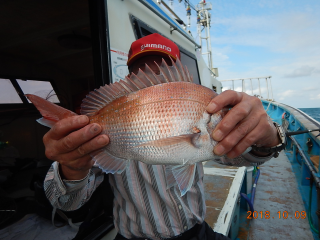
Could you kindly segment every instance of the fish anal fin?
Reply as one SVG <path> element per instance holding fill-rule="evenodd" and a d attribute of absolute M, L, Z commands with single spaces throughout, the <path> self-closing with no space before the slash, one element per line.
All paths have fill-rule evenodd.
<path fill-rule="evenodd" d="M 104 149 L 101 149 L 91 153 L 91 156 L 95 162 L 96 165 L 106 173 L 116 174 L 120 174 L 124 171 L 126 167 L 129 162 L 128 160 L 122 159 L 114 156 L 109 153 Z"/>

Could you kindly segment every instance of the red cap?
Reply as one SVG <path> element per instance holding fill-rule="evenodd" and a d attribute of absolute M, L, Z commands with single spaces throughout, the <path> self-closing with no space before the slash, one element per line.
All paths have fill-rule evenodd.
<path fill-rule="evenodd" d="M 130 66 L 134 60 L 147 55 L 153 55 L 170 56 L 175 61 L 178 57 L 180 60 L 180 52 L 178 46 L 173 42 L 157 33 L 152 34 L 139 39 L 132 43 L 129 52 L 128 57 L 127 66 Z"/>

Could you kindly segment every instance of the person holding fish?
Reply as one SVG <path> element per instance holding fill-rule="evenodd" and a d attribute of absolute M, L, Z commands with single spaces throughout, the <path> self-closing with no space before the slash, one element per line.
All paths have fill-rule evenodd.
<path fill-rule="evenodd" d="M 132 43 L 127 63 L 130 73 L 125 79 L 93 91 L 83 101 L 80 116 L 30 95 L 27 96 L 36 106 L 44 117 L 39 122 L 52 128 L 43 138 L 46 149 L 46 156 L 54 162 L 47 174 L 44 184 L 46 196 L 54 207 L 67 211 L 78 209 L 84 204 L 107 175 L 114 193 L 114 224 L 118 234 L 115 239 L 229 239 L 213 231 L 204 221 L 206 210 L 203 182 L 203 168 L 202 161 L 214 160 L 223 164 L 242 166 L 256 166 L 276 156 L 285 145 L 280 126 L 273 123 L 266 113 L 259 99 L 240 92 L 226 91 L 218 95 L 208 88 L 192 83 L 192 77 L 180 61 L 180 52 L 176 44 L 159 34 L 151 34 Z"/>

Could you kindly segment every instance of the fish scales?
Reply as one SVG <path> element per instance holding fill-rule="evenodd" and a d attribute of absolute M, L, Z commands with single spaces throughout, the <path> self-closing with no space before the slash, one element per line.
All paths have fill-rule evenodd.
<path fill-rule="evenodd" d="M 218 143 L 211 138 L 212 132 L 223 116 L 221 112 L 211 115 L 206 112 L 205 108 L 217 94 L 212 90 L 200 85 L 194 84 L 187 68 L 183 68 L 179 58 L 175 64 L 172 60 L 172 66 L 168 66 L 164 59 L 159 67 L 160 75 L 156 75 L 146 64 L 146 72 L 139 71 L 137 75 L 133 74 L 116 83 L 104 86 L 88 94 L 81 106 L 81 114 L 87 115 L 92 123 L 99 123 L 103 130 L 101 134 L 107 134 L 110 140 L 109 144 L 103 148 L 91 153 L 93 160 L 105 173 L 120 174 L 129 166 L 131 161 L 141 161 L 147 164 L 164 165 L 168 188 L 178 184 L 182 197 L 191 187 L 194 179 L 197 162 L 221 158 L 213 154 L 213 148 Z M 28 98 L 37 108 L 44 118 L 36 120 L 43 125 L 51 127 L 58 121 L 67 117 L 75 116 L 76 114 L 70 111 L 34 95 L 26 94 Z M 169 72 L 177 73 L 180 77 L 165 76 Z"/>
<path fill-rule="evenodd" d="M 192 130 L 195 126 L 203 117 L 207 105 L 216 94 L 215 92 L 203 86 L 187 82 L 170 82 L 142 89 L 117 99 L 102 109 L 95 115 L 90 117 L 90 121 L 100 124 L 103 128 L 103 132 L 109 136 L 110 142 L 105 149 L 112 155 L 124 159 L 137 160 L 142 161 L 148 164 L 182 164 L 190 160 L 190 157 L 181 155 L 181 150 L 187 151 L 191 157 L 195 156 L 198 161 L 203 154 L 201 149 L 192 149 L 198 152 L 190 155 L 188 148 L 189 144 L 181 146 L 170 146 L 158 147 L 154 146 L 136 147 L 147 142 L 188 134 L 193 134 Z"/>

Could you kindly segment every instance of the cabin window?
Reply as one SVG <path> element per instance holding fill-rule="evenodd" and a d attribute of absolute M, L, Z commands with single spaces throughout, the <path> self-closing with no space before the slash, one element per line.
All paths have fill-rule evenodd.
<path fill-rule="evenodd" d="M 56 94 L 50 81 L 36 80 L 27 80 L 12 78 L 9 79 L 5 78 L 0 78 L 0 104 L 21 104 L 29 102 L 31 101 L 26 101 L 25 94 L 33 94 L 41 97 L 55 103 L 60 103 L 60 102 Z"/>
<path fill-rule="evenodd" d="M 183 65 L 183 66 L 187 66 L 189 72 L 193 77 L 193 82 L 197 84 L 200 84 L 200 81 L 198 71 L 197 63 L 195 58 L 188 56 L 190 55 L 185 54 L 183 50 L 180 49 L 181 61 Z"/>
<path fill-rule="evenodd" d="M 51 102 L 57 103 L 61 103 L 60 102 L 50 82 L 48 81 L 27 80 L 25 80 L 17 79 L 17 81 L 20 87 L 24 94 L 33 94 L 43 98 Z"/>
<path fill-rule="evenodd" d="M 16 91 L 14 87 L 9 79 L 6 79 L 0 78 L 0 104 L 20 103 L 23 103 L 21 99 Z"/>

